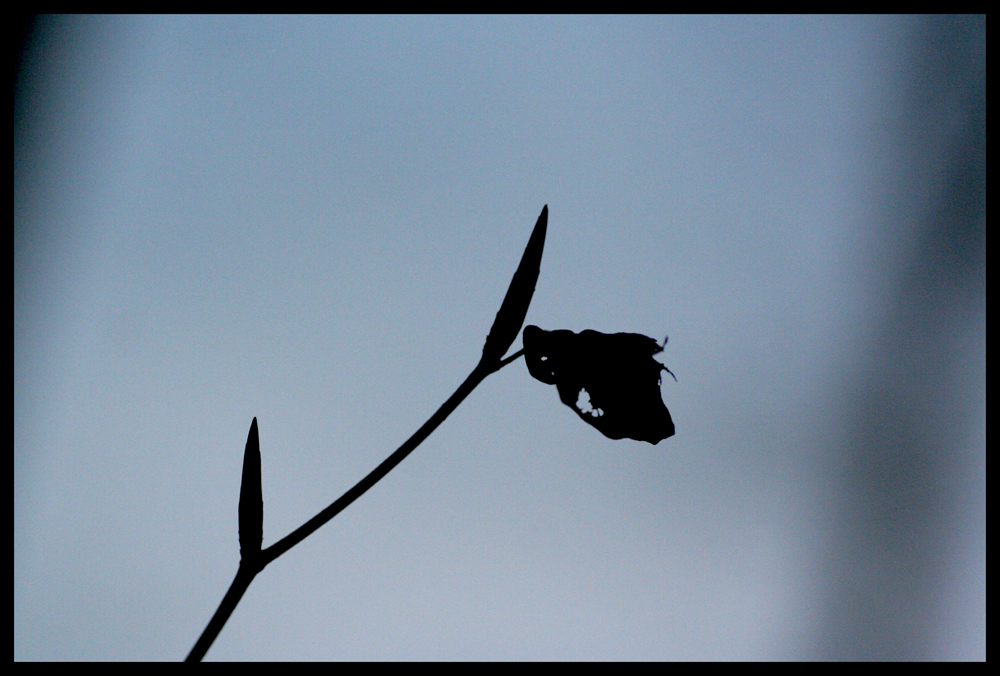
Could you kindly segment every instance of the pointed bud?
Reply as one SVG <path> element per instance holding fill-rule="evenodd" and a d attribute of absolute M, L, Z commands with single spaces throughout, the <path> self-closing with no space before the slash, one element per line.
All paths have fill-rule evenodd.
<path fill-rule="evenodd" d="M 248 436 L 245 449 L 239 507 L 239 539 L 242 559 L 247 560 L 254 558 L 261 551 L 263 510 L 261 480 L 261 461 L 257 420 L 254 417 Z"/>
<path fill-rule="evenodd" d="M 483 362 L 488 364 L 500 361 L 516 338 L 521 329 L 532 298 L 539 273 L 547 225 L 548 210 L 545 204 L 537 221 L 519 265 L 514 275 L 506 295 L 498 312 L 483 349 Z"/>

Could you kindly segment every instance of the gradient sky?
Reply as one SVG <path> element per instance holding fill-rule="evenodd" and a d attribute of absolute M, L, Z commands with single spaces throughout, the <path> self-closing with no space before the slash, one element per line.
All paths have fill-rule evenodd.
<path fill-rule="evenodd" d="M 14 660 L 176 660 L 188 654 L 238 569 L 237 511 L 244 444 L 253 416 L 261 429 L 265 547 L 287 534 L 348 489 L 412 434 L 470 373 L 543 204 L 551 210 L 541 273 L 527 321 L 545 328 L 670 335 L 662 360 L 677 376 L 661 386 L 678 434 L 658 444 L 609 440 L 580 420 L 518 360 L 487 379 L 428 440 L 367 495 L 259 574 L 206 657 L 219 660 L 985 658 L 985 210 L 975 159 L 985 127 L 985 20 L 876 17 L 167 17 L 46 19 L 28 55 L 15 111 L 14 256 Z"/>

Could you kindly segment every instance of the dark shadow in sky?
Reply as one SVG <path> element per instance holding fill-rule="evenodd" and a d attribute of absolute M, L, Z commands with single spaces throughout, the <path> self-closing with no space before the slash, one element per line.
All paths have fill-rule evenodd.
<path fill-rule="evenodd" d="M 970 491 L 985 490 L 985 458 L 974 458 L 967 431 L 980 423 L 978 397 L 985 397 L 985 353 L 967 336 L 985 321 L 985 17 L 927 17 L 909 49 L 909 77 L 900 79 L 901 93 L 886 93 L 904 102 L 893 122 L 896 130 L 887 150 L 896 168 L 883 188 L 884 217 L 871 228 L 891 238 L 893 233 L 916 232 L 915 245 L 909 259 L 897 262 L 896 290 L 885 315 L 872 326 L 872 350 L 857 354 L 856 378 L 843 400 L 845 427 L 829 431 L 829 438 L 841 440 L 830 449 L 837 472 L 837 502 L 829 536 L 823 621 L 815 658 L 854 660 L 913 660 L 951 657 L 950 646 L 934 645 L 946 633 L 940 625 L 948 616 L 970 617 L 976 611 L 948 609 L 949 585 L 958 558 L 955 551 L 974 541 L 980 518 L 961 506 Z M 985 659 L 985 602 L 983 598 L 983 637 L 970 639 L 966 648 L 981 640 Z M 969 483 L 969 467 L 980 464 L 974 482 Z"/>

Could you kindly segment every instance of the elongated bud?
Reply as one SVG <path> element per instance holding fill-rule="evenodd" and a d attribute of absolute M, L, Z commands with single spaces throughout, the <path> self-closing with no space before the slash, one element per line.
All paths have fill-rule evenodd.
<path fill-rule="evenodd" d="M 487 364 L 500 361 L 520 332 L 531 301 L 539 273 L 547 225 L 548 210 L 546 204 L 542 209 L 518 267 L 513 277 L 507 293 L 498 312 L 483 349 L 483 362 Z"/>
<path fill-rule="evenodd" d="M 242 559 L 247 560 L 254 558 L 261 551 L 263 510 L 261 480 L 261 461 L 257 420 L 255 416 L 251 426 L 245 448 L 239 506 L 239 539 Z"/>

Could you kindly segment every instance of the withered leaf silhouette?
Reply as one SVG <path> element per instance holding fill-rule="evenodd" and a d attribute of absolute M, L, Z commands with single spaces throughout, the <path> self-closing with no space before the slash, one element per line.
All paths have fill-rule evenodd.
<path fill-rule="evenodd" d="M 673 435 L 675 430 L 669 411 L 663 403 L 660 391 L 660 376 L 665 367 L 652 357 L 664 349 L 656 340 L 640 334 L 628 333 L 606 334 L 591 330 L 584 330 L 578 334 L 568 330 L 546 331 L 536 326 L 525 326 L 522 336 L 526 363 L 531 375 L 542 382 L 556 385 L 561 401 L 572 409 L 586 422 L 611 439 L 629 438 L 654 444 Z"/>

